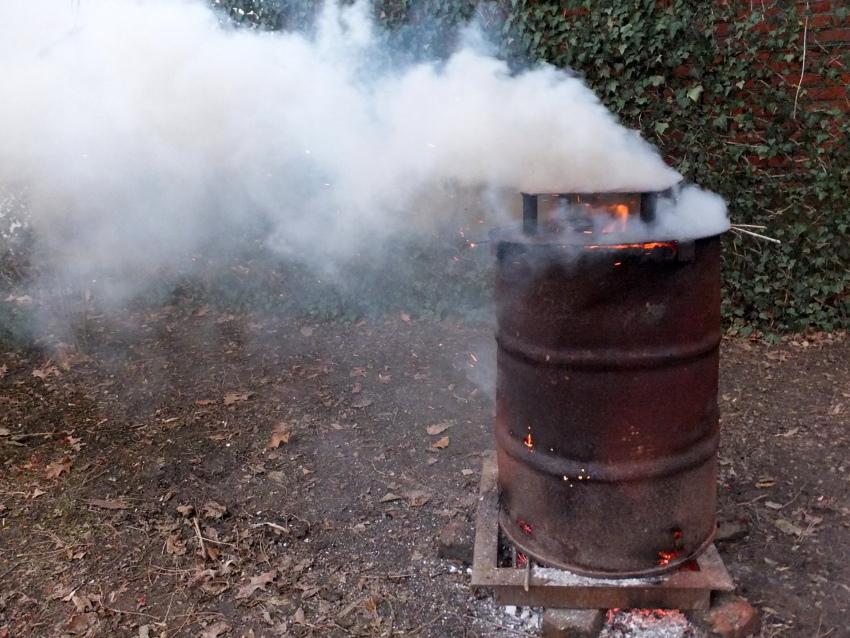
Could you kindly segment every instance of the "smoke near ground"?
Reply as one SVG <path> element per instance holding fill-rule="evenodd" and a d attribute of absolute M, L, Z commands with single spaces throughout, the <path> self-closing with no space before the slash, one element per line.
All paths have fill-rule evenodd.
<path fill-rule="evenodd" d="M 9 193 L 24 193 L 37 258 L 70 281 L 90 282 L 110 272 L 109 296 L 120 300 L 146 284 L 147 278 L 209 245 L 221 247 L 246 228 L 259 229 L 265 248 L 298 261 L 327 276 L 344 271 L 349 260 L 367 254 L 379 261 L 393 243 L 447 224 L 462 225 L 483 213 L 507 215 L 518 191 L 564 192 L 661 190 L 682 179 L 638 134 L 622 127 L 580 80 L 546 65 L 512 75 L 505 63 L 485 51 L 471 28 L 466 44 L 444 61 L 396 67 L 393 52 L 382 49 L 366 2 L 342 8 L 330 2 L 323 10 L 313 33 L 262 33 L 231 28 L 201 0 L 34 0 L 0 5 L 0 80 L 5 96 L 0 105 L 0 184 Z M 719 233 L 727 228 L 725 204 L 717 197 L 693 189 L 685 215 L 675 207 L 663 212 L 663 232 L 671 237 Z"/>

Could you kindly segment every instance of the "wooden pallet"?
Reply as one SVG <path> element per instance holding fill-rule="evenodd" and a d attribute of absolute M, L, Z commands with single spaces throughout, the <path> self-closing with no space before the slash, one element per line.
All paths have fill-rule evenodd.
<path fill-rule="evenodd" d="M 712 591 L 734 591 L 734 584 L 715 547 L 711 545 L 697 560 L 698 570 L 682 570 L 660 576 L 620 579 L 595 578 L 578 575 L 562 569 L 536 566 L 529 559 L 527 568 L 499 567 L 498 560 L 500 533 L 498 521 L 499 507 L 495 453 L 486 456 L 483 463 L 476 526 L 472 575 L 472 586 L 493 590 L 497 604 L 567 609 L 594 609 L 647 608 L 688 610 L 695 609 L 708 609 Z"/>

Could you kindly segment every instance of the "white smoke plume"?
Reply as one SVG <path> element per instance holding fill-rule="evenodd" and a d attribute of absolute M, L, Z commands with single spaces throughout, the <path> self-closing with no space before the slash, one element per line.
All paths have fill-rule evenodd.
<path fill-rule="evenodd" d="M 644 191 L 666 189 L 681 179 L 638 134 L 621 126 L 580 80 L 546 65 L 513 75 L 505 63 L 473 46 L 462 47 L 445 61 L 392 68 L 378 44 L 368 5 L 325 6 L 314 34 L 261 33 L 227 27 L 203 0 L 9 0 L 0 4 L 0 186 L 26 194 L 32 230 L 46 253 L 67 272 L 87 277 L 105 268 L 135 273 L 185 254 L 219 231 L 261 218 L 270 225 L 268 242 L 275 248 L 319 262 L 335 262 L 362 250 L 374 250 L 383 237 L 436 223 L 459 212 L 450 206 L 430 206 L 432 193 L 519 192 Z M 664 233 L 673 236 L 720 233 L 728 227 L 723 200 L 709 195 L 689 196 L 686 215 L 674 209 L 664 215 Z"/>

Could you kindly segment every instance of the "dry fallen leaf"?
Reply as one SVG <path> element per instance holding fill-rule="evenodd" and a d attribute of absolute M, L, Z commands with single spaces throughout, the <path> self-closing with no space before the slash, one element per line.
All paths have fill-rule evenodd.
<path fill-rule="evenodd" d="M 91 627 L 98 622 L 97 614 L 93 612 L 77 614 L 72 615 L 67 624 L 68 630 L 75 634 L 84 634 Z"/>
<path fill-rule="evenodd" d="M 275 427 L 272 433 L 272 435 L 266 447 L 268 449 L 276 449 L 282 444 L 287 444 L 291 441 L 292 434 L 286 423 L 280 421 Z"/>
<path fill-rule="evenodd" d="M 176 507 L 177 512 L 183 516 L 183 517 L 187 517 L 191 516 L 194 512 L 194 506 L 190 504 L 182 504 Z"/>
<path fill-rule="evenodd" d="M 236 600 L 249 598 L 258 589 L 264 589 L 266 585 L 274 581 L 277 575 L 277 568 L 250 578 L 248 583 L 239 587 L 236 596 Z"/>
<path fill-rule="evenodd" d="M 293 620 L 299 624 L 305 624 L 305 613 L 303 608 L 299 607 L 296 611 L 293 616 Z"/>
<path fill-rule="evenodd" d="M 405 496 L 408 500 L 409 505 L 412 507 L 420 507 L 426 504 L 430 501 L 430 494 L 423 490 L 413 490 L 405 493 Z"/>
<path fill-rule="evenodd" d="M 72 461 L 69 457 L 65 457 L 48 465 L 45 467 L 45 477 L 49 479 L 58 478 L 63 473 L 69 472 L 72 465 Z"/>
<path fill-rule="evenodd" d="M 444 436 L 439 439 L 430 445 L 435 449 L 443 449 L 449 446 L 449 436 Z"/>
<path fill-rule="evenodd" d="M 762 489 L 765 489 L 773 486 L 776 484 L 776 480 L 770 477 L 762 477 L 755 483 L 755 487 Z"/>
<path fill-rule="evenodd" d="M 6 429 L 8 428 L 0 427 L 0 437 L 5 436 L 9 436 L 10 434 L 10 430 Z"/>
<path fill-rule="evenodd" d="M 80 613 L 95 610 L 95 601 L 99 600 L 97 596 L 89 596 L 82 594 L 78 596 L 72 593 L 70 600 L 75 607 L 76 611 Z"/>
<path fill-rule="evenodd" d="M 215 404 L 217 401 L 213 399 L 200 399 L 195 401 L 195 405 L 198 406 L 206 406 Z"/>
<path fill-rule="evenodd" d="M 354 408 L 365 408 L 373 404 L 373 400 L 362 396 L 357 399 L 350 404 Z"/>
<path fill-rule="evenodd" d="M 390 374 L 385 374 L 379 373 L 378 376 L 378 381 L 383 384 L 388 384 L 390 383 L 392 378 Z"/>
<path fill-rule="evenodd" d="M 99 508 L 113 510 L 122 510 L 127 509 L 130 507 L 128 503 L 122 499 L 117 498 L 115 499 L 89 499 L 84 502 L 88 504 Z"/>
<path fill-rule="evenodd" d="M 224 621 L 219 621 L 209 626 L 200 634 L 200 638 L 217 638 L 231 632 L 232 627 Z"/>
<path fill-rule="evenodd" d="M 400 500 L 403 498 L 399 495 L 389 492 L 380 499 L 380 503 L 385 503 Z"/>
<path fill-rule="evenodd" d="M 369 596 L 363 604 L 364 608 L 371 614 L 377 614 L 378 608 L 379 598 L 375 596 Z"/>
<path fill-rule="evenodd" d="M 8 369 L 6 365 L 0 365 L 0 379 L 2 379 L 6 374 Z"/>
<path fill-rule="evenodd" d="M 221 519 L 227 511 L 227 507 L 214 501 L 209 501 L 203 505 L 203 513 L 205 518 L 216 519 Z"/>
<path fill-rule="evenodd" d="M 470 469 L 463 469 L 462 468 L 461 473 L 463 476 L 470 476 L 474 474 L 474 470 Z"/>
<path fill-rule="evenodd" d="M 62 343 L 58 343 L 55 350 L 56 361 L 63 370 L 69 370 L 74 366 L 91 361 L 90 357 L 77 351 L 73 345 Z"/>
<path fill-rule="evenodd" d="M 46 494 L 46 491 L 38 488 L 35 488 L 33 492 L 30 496 L 31 499 L 34 499 Z"/>
<path fill-rule="evenodd" d="M 166 537 L 166 554 L 180 556 L 186 554 L 186 543 L 180 539 L 179 534 L 172 534 Z"/>
<path fill-rule="evenodd" d="M 409 314 L 405 312 L 401 312 L 400 314 L 400 318 L 403 322 L 408 323 L 412 320 Z"/>
<path fill-rule="evenodd" d="M 427 427 L 426 430 L 429 435 L 435 436 L 440 434 L 447 430 L 451 425 L 447 423 L 439 423 Z"/>
<path fill-rule="evenodd" d="M 69 434 L 66 438 L 66 441 L 71 448 L 75 451 L 81 451 L 82 446 L 81 439 L 76 438 Z"/>
<path fill-rule="evenodd" d="M 44 380 L 51 376 L 56 376 L 60 375 L 59 369 L 48 361 L 40 368 L 33 370 L 31 374 L 33 377 L 38 378 Z"/>
<path fill-rule="evenodd" d="M 253 392 L 229 392 L 224 395 L 223 400 L 224 405 L 227 406 L 234 404 L 238 402 L 243 402 L 248 400 L 252 396 Z"/>
<path fill-rule="evenodd" d="M 787 534 L 792 535 L 800 536 L 803 534 L 804 530 L 785 519 L 779 519 L 774 521 L 774 525 L 781 531 Z"/>

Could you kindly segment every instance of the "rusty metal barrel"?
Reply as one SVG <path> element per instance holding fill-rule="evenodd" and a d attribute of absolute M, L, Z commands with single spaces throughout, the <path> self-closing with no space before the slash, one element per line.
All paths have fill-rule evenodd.
<path fill-rule="evenodd" d="M 589 576 L 621 578 L 652 575 L 673 570 L 697 557 L 712 541 L 715 529 L 716 453 L 718 442 L 718 356 L 721 333 L 720 310 L 720 237 L 709 237 L 691 241 L 603 246 L 566 246 L 557 235 L 529 234 L 518 229 L 497 231 L 492 236 L 497 261 L 496 290 L 498 355 L 496 434 L 502 529 L 517 548 L 539 562 Z"/>

